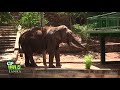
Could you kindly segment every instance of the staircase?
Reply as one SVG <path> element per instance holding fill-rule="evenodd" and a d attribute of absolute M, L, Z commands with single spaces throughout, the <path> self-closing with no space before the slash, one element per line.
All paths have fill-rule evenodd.
<path fill-rule="evenodd" d="M 0 61 L 4 59 L 7 59 L 13 54 L 14 50 L 15 42 L 16 38 L 17 30 L 15 30 L 15 26 L 0 26 Z"/>
<path fill-rule="evenodd" d="M 120 37 L 106 37 L 105 42 L 105 51 L 106 53 L 113 52 L 120 52 Z M 88 46 L 89 50 L 96 52 L 100 52 L 100 43 L 99 39 L 95 39 L 93 37 L 88 43 L 90 44 Z"/>

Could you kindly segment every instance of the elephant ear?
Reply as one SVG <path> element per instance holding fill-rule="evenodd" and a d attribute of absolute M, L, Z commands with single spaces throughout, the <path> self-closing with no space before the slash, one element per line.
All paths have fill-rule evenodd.
<path fill-rule="evenodd" d="M 54 31 L 54 35 L 56 39 L 61 40 L 65 37 L 66 37 L 66 35 L 67 27 L 62 26 L 58 26 Z"/>

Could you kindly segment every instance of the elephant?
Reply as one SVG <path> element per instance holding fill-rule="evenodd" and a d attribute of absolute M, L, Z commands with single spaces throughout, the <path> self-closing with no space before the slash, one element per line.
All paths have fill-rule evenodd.
<path fill-rule="evenodd" d="M 48 67 L 47 66 L 46 61 L 46 53 L 50 54 L 49 55 L 49 68 L 55 68 L 55 66 L 53 64 L 53 59 L 55 56 L 56 62 L 56 67 L 61 68 L 60 57 L 59 44 L 62 43 L 66 43 L 70 46 L 83 50 L 85 50 L 85 48 L 79 41 L 75 39 L 75 35 L 68 27 L 64 25 L 59 25 L 61 26 L 55 26 L 57 27 L 51 26 L 45 26 L 41 28 L 39 27 L 34 27 L 31 29 L 27 31 L 22 34 L 21 35 L 19 39 L 19 47 L 20 49 L 20 45 L 22 49 L 24 54 L 25 54 L 25 66 L 28 67 L 30 66 L 35 67 L 37 66 L 33 59 L 33 53 L 38 53 L 43 54 L 43 62 L 44 66 Z"/>

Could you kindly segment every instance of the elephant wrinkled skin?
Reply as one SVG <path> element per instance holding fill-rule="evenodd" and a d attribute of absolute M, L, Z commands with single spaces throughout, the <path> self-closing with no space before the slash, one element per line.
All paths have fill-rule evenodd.
<path fill-rule="evenodd" d="M 46 61 L 46 52 L 48 52 L 49 56 L 49 66 L 50 68 L 54 68 L 55 66 L 53 64 L 53 59 L 55 55 L 56 63 L 56 67 L 61 67 L 60 61 L 59 44 L 63 42 L 63 43 L 67 43 L 70 46 L 75 47 L 79 49 L 83 50 L 85 49 L 78 40 L 76 40 L 74 36 L 75 35 L 69 28 L 64 25 L 59 25 L 61 26 L 54 27 L 50 26 L 46 26 L 41 28 L 39 27 L 35 27 L 30 30 L 27 31 L 22 34 L 21 35 L 19 39 L 19 47 L 20 49 L 20 45 L 22 49 L 24 54 L 25 54 L 25 66 L 27 67 L 31 66 L 33 67 L 37 66 L 33 59 L 33 53 L 38 53 L 43 54 L 43 62 L 44 66 L 48 67 L 47 66 Z"/>

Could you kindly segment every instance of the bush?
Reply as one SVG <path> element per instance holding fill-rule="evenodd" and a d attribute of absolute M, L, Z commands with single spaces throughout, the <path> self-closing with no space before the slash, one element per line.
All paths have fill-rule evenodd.
<path fill-rule="evenodd" d="M 95 25 L 93 24 L 83 25 L 81 26 L 80 24 L 77 24 L 73 25 L 73 32 L 77 33 L 78 34 L 84 39 L 88 39 L 89 38 L 89 34 L 87 32 L 94 29 Z"/>
<path fill-rule="evenodd" d="M 40 18 L 41 20 L 40 16 L 41 17 L 39 12 L 23 12 L 21 18 L 22 19 L 20 19 L 18 24 L 22 25 L 24 28 L 30 28 L 34 26 L 40 26 Z M 48 23 L 48 22 L 44 17 L 43 24 L 44 25 Z"/>
<path fill-rule="evenodd" d="M 84 62 L 86 69 L 90 69 L 92 63 L 93 57 L 91 54 L 88 54 L 84 56 Z"/>
<path fill-rule="evenodd" d="M 0 25 L 7 25 L 11 23 L 13 19 L 12 14 L 11 16 L 10 12 L 0 12 Z"/>

